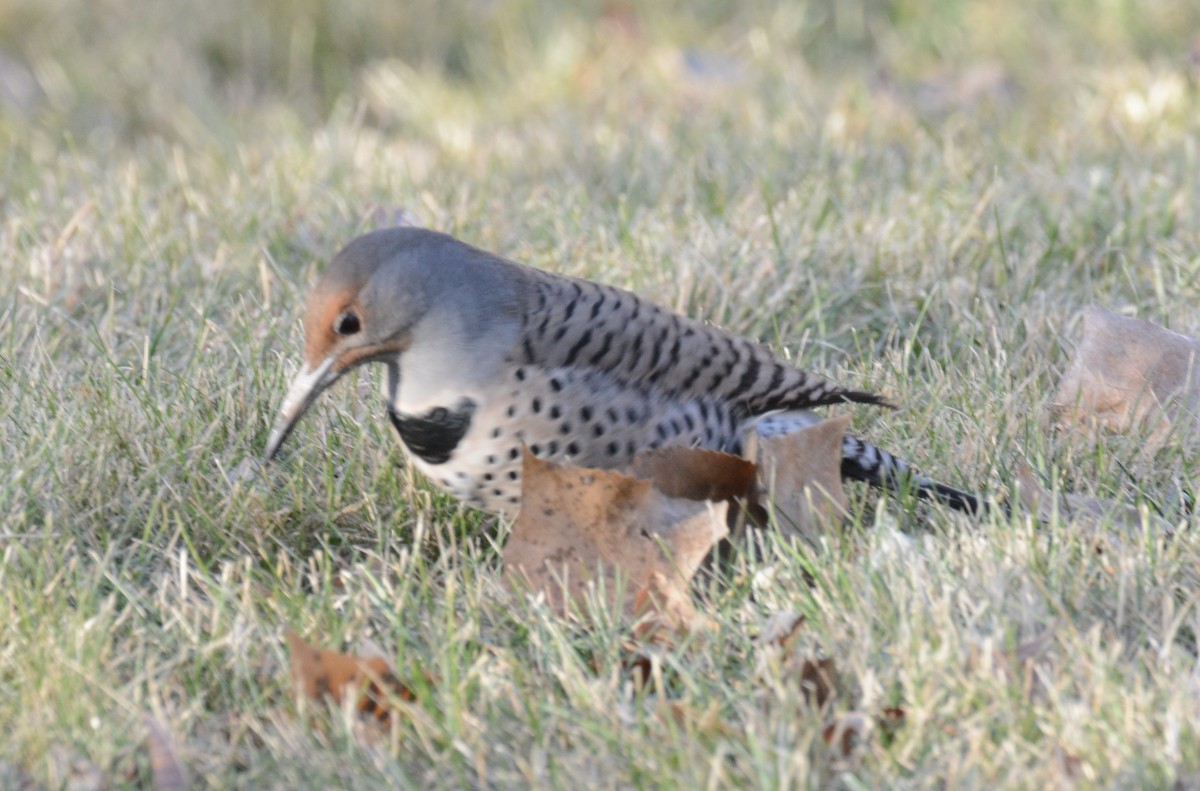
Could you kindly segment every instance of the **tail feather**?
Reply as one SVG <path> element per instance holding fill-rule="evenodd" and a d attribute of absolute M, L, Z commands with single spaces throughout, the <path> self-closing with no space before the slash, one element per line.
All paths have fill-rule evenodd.
<path fill-rule="evenodd" d="M 924 499 L 942 503 L 956 510 L 973 515 L 982 515 L 987 507 L 977 495 L 962 491 L 923 475 L 905 460 L 851 434 L 845 434 L 843 441 L 840 471 L 843 479 L 857 480 L 886 491 L 895 492 L 911 489 Z M 772 414 L 758 418 L 752 425 L 761 436 L 784 434 L 821 422 L 821 418 L 805 409 Z M 839 395 L 848 397 L 829 401 L 848 400 L 888 405 L 881 397 L 857 391 L 842 391 Z"/>
<path fill-rule="evenodd" d="M 982 515 L 986 507 L 978 496 L 962 491 L 921 474 L 906 461 L 848 433 L 844 438 L 841 473 L 844 478 L 865 482 L 874 487 L 894 492 L 910 486 L 922 498 L 944 504 L 956 510 L 972 515 Z"/>

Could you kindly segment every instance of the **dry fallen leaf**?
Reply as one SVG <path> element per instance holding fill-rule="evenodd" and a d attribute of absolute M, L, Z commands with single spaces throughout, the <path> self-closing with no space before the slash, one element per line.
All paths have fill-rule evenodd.
<path fill-rule="evenodd" d="M 873 729 L 874 725 L 870 718 L 865 714 L 860 712 L 846 712 L 835 717 L 823 728 L 822 735 L 824 741 L 838 757 L 849 757 L 854 751 L 857 746 L 863 742 Z"/>
<path fill-rule="evenodd" d="M 670 640 L 670 635 L 676 632 L 693 630 L 701 626 L 705 621 L 695 608 L 686 584 L 681 584 L 678 575 L 667 575 L 660 571 L 652 571 L 642 587 L 636 591 L 633 602 L 633 615 L 636 619 L 633 632 L 639 637 L 651 640 Z"/>
<path fill-rule="evenodd" d="M 836 671 L 834 661 L 830 657 L 816 659 L 806 658 L 802 662 L 800 672 L 801 686 L 806 702 L 821 708 L 836 695 Z"/>
<path fill-rule="evenodd" d="M 1095 426 L 1114 432 L 1125 432 L 1135 429 L 1148 431 L 1146 452 L 1156 451 L 1175 428 L 1186 434 L 1194 428 L 1194 415 L 1200 402 L 1200 341 L 1165 329 L 1145 320 L 1121 316 L 1098 306 L 1090 306 L 1083 311 L 1083 334 L 1074 356 L 1053 399 L 1052 409 L 1060 422 L 1087 428 Z"/>
<path fill-rule="evenodd" d="M 625 646 L 626 653 L 622 663 L 622 668 L 627 672 L 634 683 L 635 687 L 645 687 L 653 677 L 654 662 L 651 656 L 640 650 L 641 646 L 632 643 Z"/>
<path fill-rule="evenodd" d="M 1106 527 L 1140 531 L 1145 526 L 1163 535 L 1172 535 L 1175 529 L 1165 519 L 1131 505 L 1104 499 L 1072 494 L 1054 494 L 1041 485 L 1030 467 L 1023 463 L 1016 473 L 1020 488 L 1020 500 L 1025 509 L 1037 519 L 1044 522 L 1050 520 L 1056 511 L 1062 518 L 1096 531 Z"/>
<path fill-rule="evenodd" d="M 809 413 L 783 413 L 758 421 L 745 438 L 745 455 L 758 465 L 761 487 L 771 496 L 780 529 L 788 533 L 813 538 L 838 525 L 847 511 L 848 501 L 842 486 L 841 468 L 843 439 L 850 420 L 849 415 L 814 423 Z"/>
<path fill-rule="evenodd" d="M 347 694 L 354 694 L 357 711 L 374 716 L 381 723 L 388 723 L 397 699 L 411 703 L 415 698 L 414 694 L 400 682 L 388 660 L 381 656 L 361 657 L 319 648 L 308 644 L 293 630 L 287 629 L 285 634 L 290 650 L 293 687 L 297 695 L 314 700 L 321 700 L 327 695 L 340 704 Z"/>
<path fill-rule="evenodd" d="M 186 791 L 188 785 L 185 770 L 179 756 L 175 740 L 168 728 L 149 713 L 143 713 L 143 722 L 147 730 L 147 744 L 150 760 L 154 791 Z"/>
<path fill-rule="evenodd" d="M 698 502 L 670 497 L 656 489 L 651 482 L 614 472 L 555 465 L 524 453 L 522 507 L 503 553 L 506 580 L 512 588 L 542 592 L 559 615 L 583 610 L 589 590 L 601 593 L 630 617 L 649 614 L 663 625 L 686 629 L 695 626 L 688 588 L 690 580 L 713 545 L 726 534 L 727 503 Z M 616 592 L 624 590 L 623 600 L 615 601 Z"/>
<path fill-rule="evenodd" d="M 640 454 L 633 460 L 629 472 L 633 476 L 651 481 L 658 490 L 671 497 L 700 501 L 705 500 L 728 502 L 727 525 L 731 531 L 737 529 L 743 518 L 743 513 L 754 524 L 766 524 L 765 514 L 757 500 L 759 485 L 756 465 L 745 458 L 715 451 L 677 446 L 672 446 Z"/>
<path fill-rule="evenodd" d="M 771 614 L 758 637 L 760 645 L 787 648 L 798 634 L 806 622 L 806 617 L 802 614 L 788 609 Z"/>
<path fill-rule="evenodd" d="M 630 472 L 633 476 L 651 481 L 658 490 L 671 497 L 693 500 L 713 500 L 752 499 L 756 491 L 756 466 L 744 458 L 714 451 L 676 446 L 672 446 L 637 455 L 631 464 Z"/>

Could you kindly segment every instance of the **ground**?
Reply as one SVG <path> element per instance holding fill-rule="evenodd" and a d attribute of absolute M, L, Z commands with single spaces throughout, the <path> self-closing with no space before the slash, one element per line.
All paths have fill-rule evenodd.
<path fill-rule="evenodd" d="M 1200 550 L 1191 509 L 1196 458 L 1180 445 L 1140 454 L 1137 437 L 1080 438 L 1052 428 L 1048 405 L 1079 333 L 1079 311 L 1093 302 L 1195 335 L 1200 274 L 1200 9 L 1192 2 L 1105 0 L 683 3 L 413 2 L 380 9 L 373 2 L 29 2 L 0 0 L 0 448 L 0 780 L 27 775 L 46 788 L 96 772 L 114 788 L 148 786 L 145 713 L 166 725 L 197 788 L 557 787 L 1196 787 L 1200 782 Z M 847 531 L 814 546 L 763 533 L 705 579 L 698 593 L 716 631 L 656 653 L 656 683 L 640 689 L 625 666 L 628 630 L 615 616 L 583 629 L 503 590 L 498 557 L 509 526 L 456 505 L 409 472 L 385 422 L 376 373 L 362 372 L 323 398 L 266 477 L 242 474 L 260 453 L 298 355 L 305 288 L 340 245 L 359 232 L 399 221 L 434 227 L 528 264 L 612 283 L 764 341 L 844 384 L 887 394 L 900 410 L 852 409 L 855 429 L 949 483 L 1006 499 L 1024 462 L 1049 486 L 1136 504 L 1178 527 L 1174 536 L 993 512 L 981 521 L 855 489 Z M 416 684 L 414 705 L 380 738 L 355 732 L 352 716 L 290 702 L 285 626 L 328 648 L 374 640 Z M 784 609 L 807 616 L 794 650 L 835 660 L 838 693 L 824 712 L 807 703 L 796 667 L 755 640 L 771 615 Z M 855 710 L 875 721 L 886 708 L 904 712 L 899 727 L 876 726 L 848 755 L 825 744 L 822 725 Z"/>

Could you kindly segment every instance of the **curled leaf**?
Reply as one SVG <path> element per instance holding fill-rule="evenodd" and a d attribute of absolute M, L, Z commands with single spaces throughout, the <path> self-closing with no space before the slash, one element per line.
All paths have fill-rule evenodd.
<path fill-rule="evenodd" d="M 674 628 L 687 629 L 696 624 L 687 586 L 711 547 L 726 534 L 726 503 L 697 502 L 667 496 L 650 482 L 614 472 L 555 465 L 526 452 L 524 456 L 522 507 L 504 551 L 505 577 L 511 587 L 544 593 L 552 607 L 561 615 L 583 610 L 589 592 L 602 594 L 627 615 L 639 617 L 649 613 Z M 623 599 L 616 601 L 616 592 L 623 591 Z"/>
<path fill-rule="evenodd" d="M 1122 316 L 1097 306 L 1090 306 L 1083 311 L 1083 334 L 1077 349 L 1054 397 L 1052 407 L 1058 420 L 1062 423 L 1084 428 L 1096 427 L 1119 433 L 1135 430 L 1147 431 L 1147 450 L 1151 452 L 1161 446 L 1174 429 L 1189 433 L 1194 427 L 1194 415 L 1200 403 L 1200 343 L 1196 339 L 1173 332 L 1141 319 Z"/>
<path fill-rule="evenodd" d="M 636 477 L 651 481 L 658 490 L 671 497 L 693 500 L 709 500 L 716 501 L 753 498 L 756 490 L 756 466 L 744 458 L 714 451 L 676 446 L 671 446 L 637 455 L 631 464 L 630 473 Z"/>
<path fill-rule="evenodd" d="M 847 511 L 848 501 L 842 486 L 841 466 L 843 438 L 850 419 L 848 415 L 815 423 L 812 414 L 800 412 L 775 415 L 757 422 L 745 438 L 746 456 L 758 464 L 761 488 L 770 495 L 781 530 L 786 532 L 811 538 L 839 525 Z"/>

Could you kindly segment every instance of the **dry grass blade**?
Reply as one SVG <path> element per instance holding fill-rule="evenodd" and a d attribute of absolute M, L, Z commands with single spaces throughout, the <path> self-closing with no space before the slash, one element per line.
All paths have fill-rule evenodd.
<path fill-rule="evenodd" d="M 1134 531 L 1139 532 L 1146 526 L 1159 535 L 1168 536 L 1174 534 L 1174 527 L 1160 517 L 1136 506 L 1111 500 L 1068 493 L 1054 493 L 1043 487 L 1030 467 L 1023 463 L 1016 474 L 1020 487 L 1020 502 L 1027 511 L 1040 521 L 1047 522 L 1056 515 L 1088 530 L 1095 539 L 1102 539 L 1114 529 L 1127 535 Z"/>

